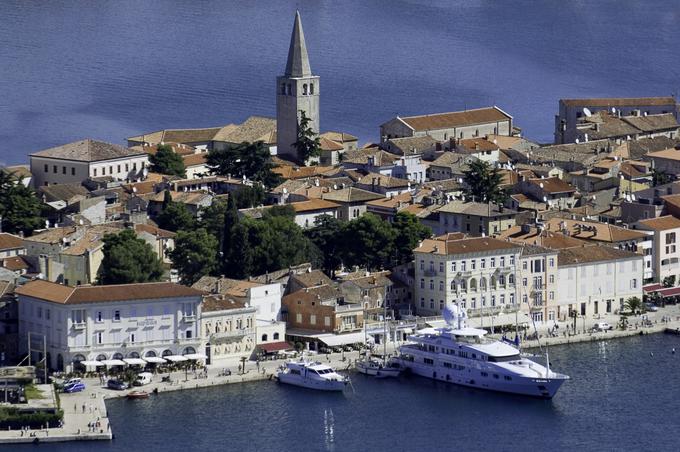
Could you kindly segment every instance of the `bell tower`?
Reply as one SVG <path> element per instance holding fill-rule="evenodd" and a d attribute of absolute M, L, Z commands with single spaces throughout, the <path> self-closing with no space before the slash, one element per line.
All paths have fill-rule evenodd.
<path fill-rule="evenodd" d="M 295 17 L 293 30 L 291 38 L 287 62 L 284 74 L 277 78 L 277 151 L 279 155 L 297 158 L 297 151 L 293 145 L 297 138 L 297 131 L 301 110 L 310 120 L 309 125 L 314 132 L 319 133 L 319 94 L 320 90 L 319 77 L 312 74 L 299 12 L 297 11 Z"/>

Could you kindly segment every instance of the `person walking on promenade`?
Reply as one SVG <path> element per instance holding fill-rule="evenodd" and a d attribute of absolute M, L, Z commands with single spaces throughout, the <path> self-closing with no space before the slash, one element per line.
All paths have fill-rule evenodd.
<path fill-rule="evenodd" d="M 86 408 L 86 404 L 84 403 L 83 402 L 82 409 L 82 413 L 85 413 Z"/>

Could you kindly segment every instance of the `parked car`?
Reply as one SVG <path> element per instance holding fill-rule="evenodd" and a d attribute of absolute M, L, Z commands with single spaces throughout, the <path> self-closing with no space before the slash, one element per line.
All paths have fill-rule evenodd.
<path fill-rule="evenodd" d="M 593 326 L 593 330 L 598 331 L 605 331 L 612 330 L 613 326 L 606 322 L 598 322 Z"/>
<path fill-rule="evenodd" d="M 124 390 L 128 388 L 128 385 L 124 382 L 115 379 L 111 379 L 107 381 L 107 386 L 109 389 L 118 390 Z"/>
<path fill-rule="evenodd" d="M 651 303 L 645 303 L 646 310 L 652 312 L 656 312 L 658 311 L 658 307 L 655 304 Z"/>
<path fill-rule="evenodd" d="M 57 387 L 62 390 L 66 388 L 66 387 L 76 383 L 80 383 L 82 382 L 81 378 L 73 378 L 69 379 L 57 384 Z"/>
<path fill-rule="evenodd" d="M 63 391 L 66 393 L 73 393 L 83 391 L 85 388 L 85 384 L 80 381 L 76 381 L 64 386 Z"/>
<path fill-rule="evenodd" d="M 143 372 L 138 374 L 137 378 L 133 383 L 134 386 L 142 386 L 148 384 L 152 382 L 152 373 L 148 372 Z"/>

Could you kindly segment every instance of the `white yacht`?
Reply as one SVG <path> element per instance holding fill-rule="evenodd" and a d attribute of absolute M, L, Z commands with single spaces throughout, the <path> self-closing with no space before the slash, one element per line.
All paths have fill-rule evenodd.
<path fill-rule="evenodd" d="M 401 373 L 402 369 L 398 362 L 393 361 L 389 361 L 386 363 L 382 360 L 377 359 L 369 356 L 366 357 L 356 362 L 356 369 L 359 373 L 380 378 L 398 377 Z"/>
<path fill-rule="evenodd" d="M 546 366 L 520 356 L 518 349 L 506 343 L 485 338 L 486 330 L 465 327 L 466 311 L 455 305 L 446 307 L 443 313 L 447 328 L 422 330 L 409 337 L 410 343 L 401 346 L 399 356 L 393 359 L 405 368 L 417 375 L 438 380 L 476 388 L 533 396 L 543 398 L 552 398 L 560 387 L 570 377 L 549 370 L 549 359 L 546 354 Z"/>
<path fill-rule="evenodd" d="M 349 382 L 349 378 L 338 374 L 334 369 L 327 365 L 318 362 L 314 362 L 303 360 L 287 362 L 281 367 L 277 373 L 277 377 L 280 382 L 307 388 L 328 391 L 342 391 Z"/>

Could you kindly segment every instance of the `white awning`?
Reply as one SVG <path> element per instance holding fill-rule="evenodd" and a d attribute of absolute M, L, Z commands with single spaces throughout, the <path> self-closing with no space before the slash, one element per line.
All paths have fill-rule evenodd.
<path fill-rule="evenodd" d="M 172 362 L 179 362 L 186 361 L 189 359 L 184 356 L 178 355 L 170 355 L 162 357 L 165 359 Z"/>
<path fill-rule="evenodd" d="M 114 366 L 119 365 L 123 366 L 127 364 L 123 361 L 118 359 L 113 359 L 109 360 L 103 360 L 100 362 L 106 366 Z"/>
<path fill-rule="evenodd" d="M 166 362 L 166 360 L 162 358 L 158 357 L 145 357 L 142 359 L 149 363 L 157 363 L 161 364 Z"/>
<path fill-rule="evenodd" d="M 102 362 L 98 361 L 80 361 L 80 364 L 91 367 L 103 366 L 106 365 Z"/>
<path fill-rule="evenodd" d="M 124 362 L 130 365 L 146 365 L 146 361 L 140 358 L 126 358 L 122 360 L 124 361 Z"/>
<path fill-rule="evenodd" d="M 321 335 L 317 338 L 326 344 L 326 345 L 331 347 L 365 342 L 365 337 L 363 332 L 356 332 L 358 333 L 340 334 L 335 334 Z"/>
<path fill-rule="evenodd" d="M 198 353 L 194 353 L 192 354 L 188 354 L 182 355 L 186 358 L 190 360 L 203 360 L 207 359 L 207 356 L 204 354 Z"/>

